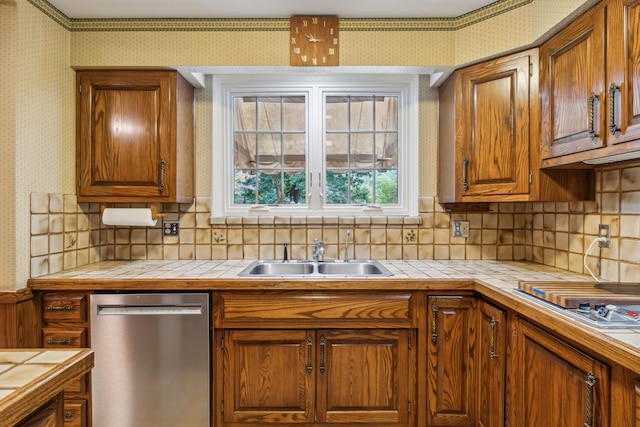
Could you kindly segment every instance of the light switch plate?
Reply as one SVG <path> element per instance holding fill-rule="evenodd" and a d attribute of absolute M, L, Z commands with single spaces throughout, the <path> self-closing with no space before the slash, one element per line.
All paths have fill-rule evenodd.
<path fill-rule="evenodd" d="M 469 228 L 470 228 L 468 220 L 452 220 L 452 237 L 456 237 L 467 238 L 469 237 Z"/>

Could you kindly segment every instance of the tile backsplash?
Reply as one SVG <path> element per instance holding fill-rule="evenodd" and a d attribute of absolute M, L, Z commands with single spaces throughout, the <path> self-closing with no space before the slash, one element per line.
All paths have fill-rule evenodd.
<path fill-rule="evenodd" d="M 115 227 L 102 225 L 99 203 L 77 203 L 75 195 L 36 193 L 31 194 L 31 276 L 36 277 L 104 260 L 175 259 L 270 259 L 283 257 L 283 243 L 289 243 L 289 254 L 292 259 L 310 259 L 314 239 L 325 241 L 326 259 L 343 258 L 347 230 L 351 231 L 348 256 L 352 259 L 455 259 L 526 260 L 579 273 L 586 273 L 583 264 L 584 252 L 597 236 L 598 224 L 609 224 L 611 229 L 611 248 L 593 250 L 588 258 L 588 266 L 597 275 L 613 281 L 640 281 L 640 165 L 598 170 L 596 201 L 568 203 L 493 203 L 488 212 L 468 213 L 449 213 L 444 211 L 434 197 L 420 197 L 418 217 L 325 217 L 267 216 L 210 218 L 210 198 L 199 196 L 193 204 L 163 204 L 165 219 L 180 222 L 180 236 L 163 236 L 161 220 L 155 227 Z M 451 237 L 451 220 L 469 220 L 470 229 L 469 238 Z"/>

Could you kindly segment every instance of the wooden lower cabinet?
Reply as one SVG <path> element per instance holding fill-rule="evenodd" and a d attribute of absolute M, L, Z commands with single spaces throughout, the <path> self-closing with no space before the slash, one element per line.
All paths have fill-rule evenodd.
<path fill-rule="evenodd" d="M 579 426 L 591 426 L 606 427 L 610 425 L 610 371 L 609 367 L 524 320 L 517 317 L 514 326 L 513 348 L 514 374 L 512 395 L 515 400 L 513 405 L 512 418 L 507 420 L 508 425 L 527 427 L 548 426 L 562 427 Z"/>
<path fill-rule="evenodd" d="M 26 419 L 17 424 L 16 427 L 63 427 L 62 414 L 61 416 L 62 402 L 62 393 L 61 393 L 39 408 Z"/>
<path fill-rule="evenodd" d="M 476 298 L 464 296 L 428 296 L 427 301 L 427 339 L 428 343 L 427 366 L 427 426 L 462 426 L 476 427 L 475 398 L 476 394 L 474 364 L 474 344 L 476 324 Z"/>
<path fill-rule="evenodd" d="M 482 427 L 505 427 L 505 398 L 506 376 L 506 348 L 507 316 L 505 311 L 481 299 L 478 303 L 478 334 L 476 356 L 476 368 L 478 385 L 475 396 L 477 403 L 477 426 Z"/>
<path fill-rule="evenodd" d="M 320 330 L 226 330 L 222 332 L 224 345 L 221 350 L 223 369 L 222 411 L 224 426 L 239 426 L 247 424 L 321 425 L 413 426 L 412 402 L 415 386 L 415 361 L 414 332 L 410 329 L 324 329 Z"/>
<path fill-rule="evenodd" d="M 82 292 L 51 291 L 42 293 L 42 318 L 41 339 L 43 348 L 66 348 L 73 349 L 90 347 L 88 312 L 88 304 L 89 294 Z M 64 395 L 64 427 L 82 427 L 91 426 L 90 393 L 90 373 L 65 388 Z"/>

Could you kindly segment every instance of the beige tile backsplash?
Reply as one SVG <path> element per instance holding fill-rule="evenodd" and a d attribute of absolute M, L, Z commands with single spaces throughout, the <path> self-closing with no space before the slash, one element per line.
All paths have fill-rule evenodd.
<path fill-rule="evenodd" d="M 582 264 L 584 253 L 597 235 L 598 223 L 609 224 L 611 229 L 611 248 L 605 249 L 595 248 L 588 258 L 589 269 L 607 280 L 640 282 L 640 165 L 598 171 L 596 200 L 591 202 L 559 203 L 491 203 L 489 213 L 446 213 L 433 197 L 420 197 L 418 217 L 297 217 L 277 216 L 210 218 L 210 198 L 198 197 L 194 204 L 168 204 L 163 206 L 167 219 L 180 220 L 180 237 L 163 237 L 161 223 L 154 227 L 109 227 L 101 224 L 99 204 L 77 203 L 74 195 L 35 193 L 31 194 L 31 276 L 35 277 L 103 260 L 176 259 L 270 259 L 283 257 L 283 243 L 289 243 L 289 256 L 293 259 L 310 258 L 314 239 L 325 241 L 327 259 L 343 258 L 347 230 L 351 231 L 349 254 L 350 259 L 456 259 L 527 260 L 580 273 L 587 273 Z M 451 219 L 469 220 L 471 236 L 467 239 L 451 237 Z"/>

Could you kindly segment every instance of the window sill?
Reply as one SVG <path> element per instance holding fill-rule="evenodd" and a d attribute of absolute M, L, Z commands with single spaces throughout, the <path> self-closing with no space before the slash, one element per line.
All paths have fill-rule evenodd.
<path fill-rule="evenodd" d="M 210 225 L 245 226 L 273 226 L 277 227 L 298 226 L 347 226 L 374 227 L 378 226 L 382 227 L 389 226 L 419 226 L 422 222 L 422 217 L 418 216 L 316 216 L 276 216 L 263 215 L 259 216 L 242 216 L 210 217 L 209 221 Z"/>

